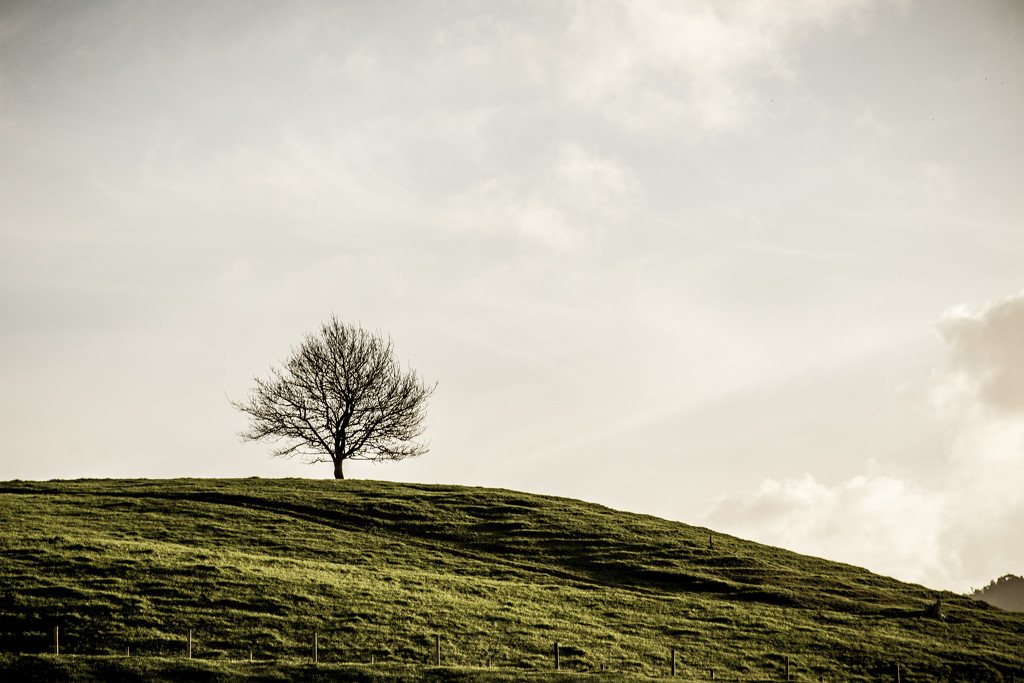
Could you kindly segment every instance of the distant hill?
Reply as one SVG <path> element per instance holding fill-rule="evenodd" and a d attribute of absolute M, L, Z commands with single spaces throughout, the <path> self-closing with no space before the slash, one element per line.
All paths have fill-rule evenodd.
<path fill-rule="evenodd" d="M 494 489 L 345 480 L 269 480 L 255 479 L 107 480 L 0 482 L 0 680 L 184 680 L 543 681 L 554 677 L 556 642 L 562 682 L 586 671 L 591 681 L 622 681 L 669 675 L 674 649 L 679 680 L 706 680 L 714 669 L 719 680 L 786 680 L 787 661 L 793 680 L 891 681 L 897 663 L 907 680 L 997 681 L 1024 678 L 1024 615 L 1005 612 L 970 598 L 901 582 L 854 567 L 742 540 L 702 528 L 573 500 Z M 940 598 L 944 621 L 924 616 Z M 57 627 L 61 656 L 53 655 Z M 315 636 L 318 664 L 311 664 Z"/>
<path fill-rule="evenodd" d="M 984 601 L 1008 611 L 1024 612 L 1024 577 L 1008 574 L 993 581 L 983 588 L 977 590 L 970 594 L 971 598 Z"/>

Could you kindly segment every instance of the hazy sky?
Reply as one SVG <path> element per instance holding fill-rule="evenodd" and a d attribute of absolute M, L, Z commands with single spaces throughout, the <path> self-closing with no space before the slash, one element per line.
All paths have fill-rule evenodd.
<path fill-rule="evenodd" d="M 267 458 L 269 446 L 239 442 L 245 419 L 228 404 L 331 314 L 391 334 L 401 359 L 440 384 L 429 410 L 430 454 L 406 463 L 348 465 L 350 476 L 494 486 L 569 496 L 694 523 L 939 587 L 963 591 L 1024 566 L 1024 5 L 1018 0 L 754 0 L 463 2 L 62 2 L 3 0 L 0 17 L 0 478 L 331 476 L 331 467 Z"/>

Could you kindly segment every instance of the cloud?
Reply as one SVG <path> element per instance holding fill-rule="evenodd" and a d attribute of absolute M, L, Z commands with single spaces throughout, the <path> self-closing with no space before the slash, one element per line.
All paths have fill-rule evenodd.
<path fill-rule="evenodd" d="M 619 121 L 636 128 L 682 121 L 711 132 L 732 130 L 747 124 L 757 110 L 754 83 L 761 78 L 792 80 L 794 38 L 844 19 L 871 3 L 855 0 L 833 0 L 829 2 L 783 2 L 779 1 L 658 3 L 611 0 L 576 3 L 565 37 L 566 46 L 553 66 L 571 102 L 602 109 Z"/>
<path fill-rule="evenodd" d="M 945 502 L 943 494 L 913 486 L 898 478 L 878 474 L 860 475 L 834 486 L 825 485 L 808 473 L 801 477 L 780 481 L 769 478 L 748 496 L 719 500 L 711 516 L 715 523 L 730 528 L 742 528 L 744 533 L 797 551 L 875 568 L 909 579 L 920 581 L 932 578 L 930 571 L 944 563 L 938 521 L 942 518 Z"/>
<path fill-rule="evenodd" d="M 989 418 L 1024 418 L 1024 292 L 995 303 L 973 311 L 961 306 L 948 311 L 941 319 L 937 329 L 949 348 L 948 364 L 936 382 L 935 396 L 941 409 L 958 413 L 966 411 L 979 411 Z"/>
<path fill-rule="evenodd" d="M 824 484 L 811 474 L 782 480 L 768 479 L 752 492 L 719 498 L 707 513 L 708 522 L 737 533 L 812 554 L 864 565 L 878 572 L 934 586 L 966 590 L 1005 573 L 1024 570 L 1024 547 L 1020 543 L 1020 529 L 1024 527 L 1024 495 L 1019 484 L 1024 478 L 1024 293 L 971 310 L 965 307 L 952 308 L 942 316 L 937 328 L 946 345 L 946 362 L 934 377 L 929 391 L 938 416 L 949 432 L 945 452 L 930 458 L 931 484 L 925 485 L 906 474 L 895 474 L 883 464 L 869 463 L 869 472 L 835 484 Z"/>
<path fill-rule="evenodd" d="M 604 230 L 621 221 L 641 195 L 641 186 L 634 174 L 626 167 L 573 143 L 564 143 L 558 146 L 545 166 L 534 173 L 508 174 L 486 179 L 449 198 L 445 223 L 459 232 L 504 235 L 558 252 L 577 250 L 589 244 Z"/>
<path fill-rule="evenodd" d="M 759 85 L 794 81 L 797 70 L 796 52 L 802 38 L 812 31 L 825 29 L 859 15 L 873 0 L 786 1 L 782 0 L 695 0 L 682 3 L 662 3 L 643 0 L 569 0 L 535 4 L 487 5 L 483 10 L 467 11 L 435 28 L 421 68 L 434 85 L 441 84 L 449 101 L 475 100 L 489 94 L 507 108 L 534 112 L 550 105 L 633 132 L 658 132 L 675 136 L 736 131 L 758 117 Z"/>

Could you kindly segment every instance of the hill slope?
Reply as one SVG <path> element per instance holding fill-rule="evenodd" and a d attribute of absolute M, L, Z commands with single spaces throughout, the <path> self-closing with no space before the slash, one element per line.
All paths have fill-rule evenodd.
<path fill-rule="evenodd" d="M 255 480 L 91 480 L 0 483 L 0 653 L 52 652 L 53 627 L 59 625 L 62 653 L 161 656 L 180 658 L 192 629 L 194 656 L 204 660 L 248 659 L 306 662 L 316 630 L 320 662 L 433 663 L 438 635 L 445 664 L 469 667 L 489 663 L 502 670 L 551 670 L 557 640 L 562 669 L 668 675 L 671 649 L 677 650 L 679 674 L 703 678 L 713 668 L 720 678 L 784 680 L 787 655 L 794 680 L 878 680 L 900 662 L 905 680 L 1000 680 L 1024 669 L 1024 618 L 963 597 L 903 583 L 861 569 L 709 532 L 704 529 L 572 500 L 493 489 L 361 481 Z M 945 622 L 922 616 L 941 597 Z M 15 667 L 19 658 L 4 654 L 0 666 Z"/>

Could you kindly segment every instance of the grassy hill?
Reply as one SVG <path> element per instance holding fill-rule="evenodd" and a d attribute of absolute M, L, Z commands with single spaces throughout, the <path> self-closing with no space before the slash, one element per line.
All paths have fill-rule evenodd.
<path fill-rule="evenodd" d="M 903 681 L 947 680 L 980 681 L 1024 680 L 1024 617 L 964 597 L 903 583 L 861 569 L 746 541 L 687 525 L 573 500 L 492 489 L 363 481 L 253 480 L 91 480 L 0 483 L 0 680 L 564 680 L 589 672 L 588 678 L 607 681 L 669 675 L 671 651 L 676 650 L 678 680 L 745 680 L 785 680 L 787 656 L 792 680 L 892 681 L 899 662 Z M 922 616 L 941 597 L 945 621 Z M 53 656 L 53 627 L 59 627 L 61 656 Z M 563 674 L 553 674 L 556 640 Z M 311 664 L 314 631 L 318 642 L 318 666 Z M 193 660 L 184 658 L 191 629 Z M 436 643 L 440 642 L 442 667 L 436 667 Z"/>

